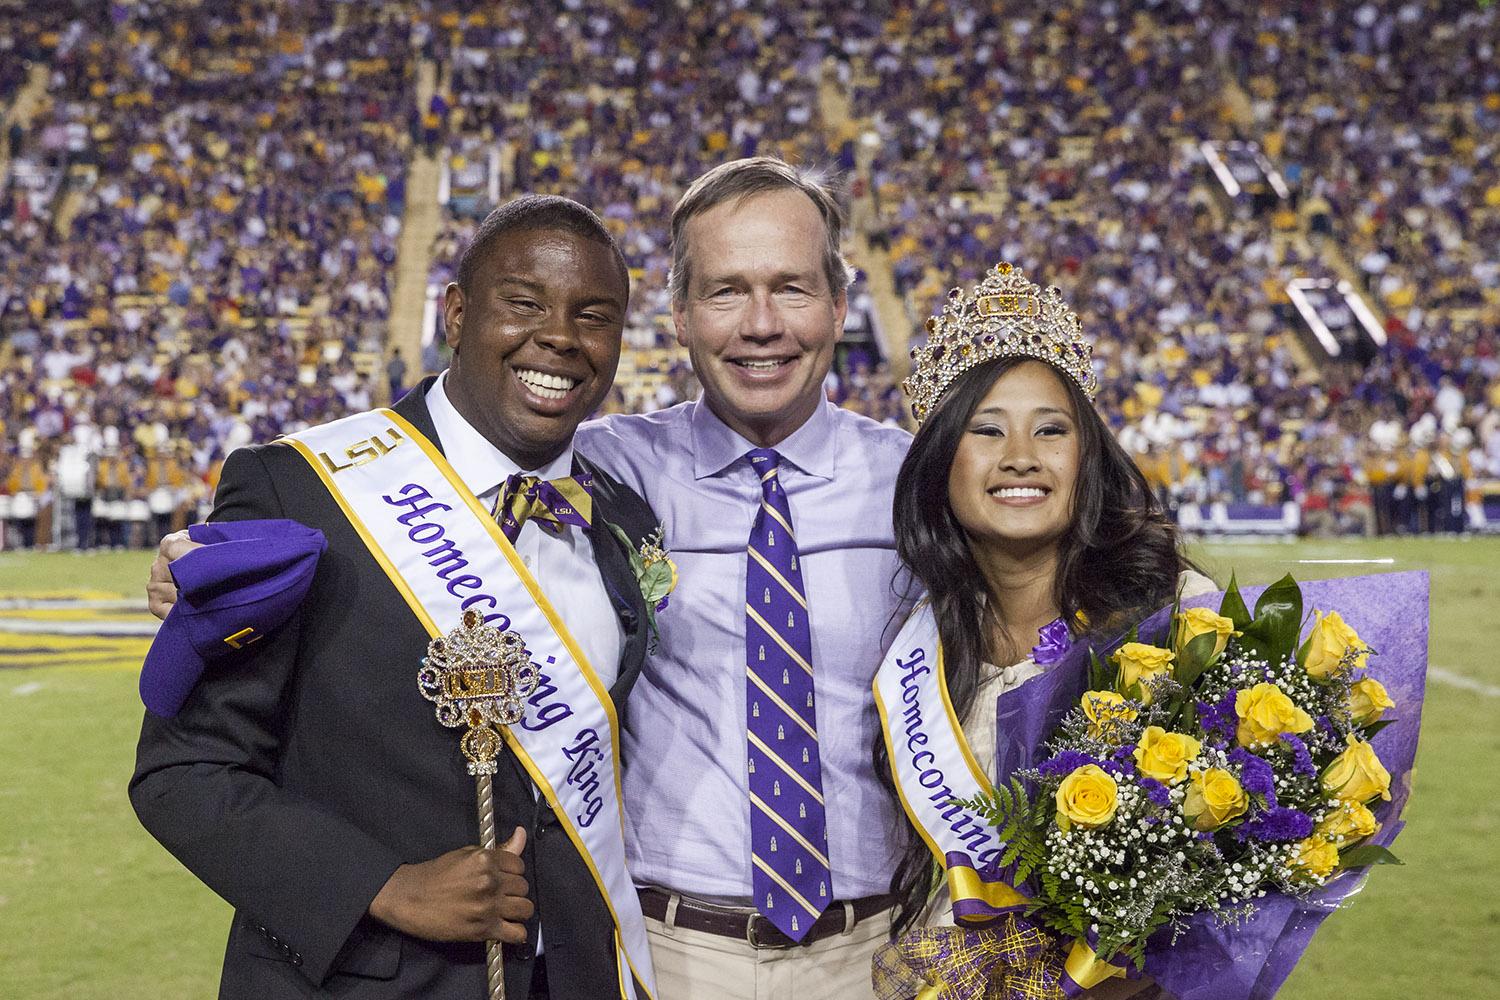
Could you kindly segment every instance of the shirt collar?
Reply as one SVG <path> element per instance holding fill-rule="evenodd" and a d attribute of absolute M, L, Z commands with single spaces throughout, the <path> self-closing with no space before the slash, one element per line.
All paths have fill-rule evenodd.
<path fill-rule="evenodd" d="M 836 406 L 824 398 L 801 427 L 773 447 L 782 457 L 803 472 L 821 479 L 833 479 L 838 453 L 833 411 Z M 701 395 L 694 405 L 690 425 L 692 440 L 695 479 L 703 479 L 720 473 L 757 446 L 729 427 L 712 410 Z"/>
<path fill-rule="evenodd" d="M 425 401 L 446 458 L 465 485 L 476 497 L 492 491 L 510 475 L 518 473 L 533 474 L 544 480 L 560 478 L 572 474 L 574 451 L 571 442 L 561 455 L 539 470 L 526 470 L 495 446 L 459 413 L 445 392 L 446 370 L 426 392 Z"/>

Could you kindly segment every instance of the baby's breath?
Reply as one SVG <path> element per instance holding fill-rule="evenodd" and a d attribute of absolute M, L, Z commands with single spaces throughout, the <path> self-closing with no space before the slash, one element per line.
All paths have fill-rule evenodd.
<path fill-rule="evenodd" d="M 1318 777 L 1358 730 L 1348 710 L 1351 686 L 1366 673 L 1354 665 L 1362 649 L 1353 649 L 1325 679 L 1314 678 L 1299 664 L 1295 648 L 1268 655 L 1236 634 L 1221 655 L 1186 689 L 1168 674 L 1152 677 L 1137 700 L 1105 726 L 1092 725 L 1080 707 L 1068 712 L 1043 750 L 1041 766 L 1017 775 L 1026 809 L 1005 814 L 1011 830 L 1027 829 L 1036 856 L 1029 883 L 1036 917 L 1063 935 L 1094 938 L 1100 956 L 1122 955 L 1140 962 L 1147 938 L 1166 925 L 1179 935 L 1193 915 L 1207 911 L 1228 926 L 1246 920 L 1269 892 L 1305 895 L 1328 880 L 1299 861 L 1298 839 L 1345 806 L 1326 798 Z M 1311 729 L 1245 748 L 1238 745 L 1236 695 L 1260 684 L 1273 684 L 1314 722 Z M 1057 822 L 1056 795 L 1074 761 L 1087 758 L 1103 768 L 1116 782 L 1116 809 L 1109 822 L 1096 828 Z M 1132 752 L 1148 725 L 1191 736 L 1200 744 L 1184 778 L 1166 786 L 1139 773 Z M 1203 810 L 1188 814 L 1188 790 L 1217 770 L 1230 773 L 1249 797 L 1246 808 L 1206 832 L 1194 827 Z M 1353 845 L 1340 837 L 1329 842 L 1340 850 Z"/>

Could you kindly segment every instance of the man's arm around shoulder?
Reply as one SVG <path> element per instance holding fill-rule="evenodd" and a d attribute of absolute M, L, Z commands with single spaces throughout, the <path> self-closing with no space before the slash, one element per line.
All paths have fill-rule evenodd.
<path fill-rule="evenodd" d="M 177 716 L 169 720 L 146 713 L 129 795 L 142 824 L 184 865 L 231 904 L 293 948 L 303 974 L 316 985 L 326 977 L 340 948 L 402 859 L 368 835 L 310 801 L 292 797 L 277 785 L 290 689 L 300 643 L 301 613 L 263 641 L 255 658 L 228 670 L 207 670 Z M 225 464 L 212 520 L 242 520 L 285 517 L 271 469 L 285 475 L 289 468 L 261 448 L 235 450 Z"/>

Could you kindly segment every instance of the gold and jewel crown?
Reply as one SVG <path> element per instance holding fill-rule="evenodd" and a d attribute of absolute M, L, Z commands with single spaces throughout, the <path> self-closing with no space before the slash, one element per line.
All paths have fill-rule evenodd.
<path fill-rule="evenodd" d="M 910 400 L 913 416 L 920 423 L 931 413 L 947 389 L 963 373 L 984 362 L 1005 357 L 1026 357 L 1048 362 L 1077 384 L 1091 401 L 1099 387 L 1092 368 L 1092 347 L 1083 337 L 1081 321 L 1068 307 L 1056 286 L 1043 289 L 1027 279 L 1020 269 L 1001 261 L 972 290 L 952 289 L 940 315 L 927 319 L 928 343 L 912 350 L 912 370 L 901 386 Z"/>

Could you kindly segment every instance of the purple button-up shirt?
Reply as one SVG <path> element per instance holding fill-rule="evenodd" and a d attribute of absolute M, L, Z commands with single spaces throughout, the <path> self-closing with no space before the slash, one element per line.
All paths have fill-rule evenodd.
<path fill-rule="evenodd" d="M 646 415 L 614 415 L 581 426 L 574 446 L 644 496 L 661 518 L 680 580 L 659 620 L 661 639 L 630 695 L 623 739 L 627 856 L 634 881 L 722 902 L 746 903 L 751 894 L 747 745 L 746 590 L 747 542 L 762 493 L 759 479 L 744 456 L 755 446 L 729 428 L 699 400 Z M 905 819 L 873 774 L 871 751 L 879 725 L 871 683 L 903 612 L 891 516 L 895 478 L 911 436 L 825 402 L 801 428 L 775 447 L 782 456 L 780 481 L 788 496 L 810 610 L 816 709 L 834 898 L 851 899 L 885 892 L 907 835 Z"/>

